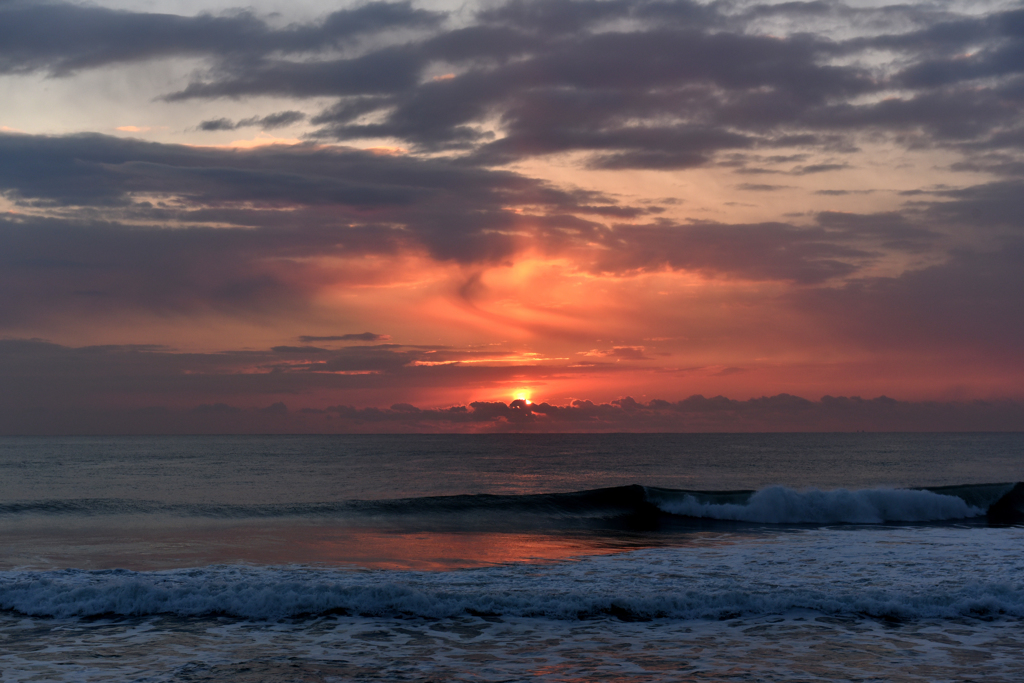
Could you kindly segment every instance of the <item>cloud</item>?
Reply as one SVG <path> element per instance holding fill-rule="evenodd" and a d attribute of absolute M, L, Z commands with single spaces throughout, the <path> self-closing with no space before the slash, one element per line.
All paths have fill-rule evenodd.
<path fill-rule="evenodd" d="M 318 391 L 367 392 L 359 405 L 412 405 L 409 387 L 502 382 L 513 372 L 477 350 L 389 344 L 388 335 L 348 330 L 387 329 L 403 341 L 447 339 L 438 327 L 503 339 L 522 334 L 552 358 L 595 347 L 600 358 L 585 368 L 519 363 L 528 375 L 652 371 L 663 350 L 638 346 L 644 336 L 700 337 L 673 347 L 681 368 L 700 365 L 737 384 L 760 371 L 753 359 L 816 355 L 906 360 L 916 353 L 952 368 L 965 354 L 1013 373 L 1023 341 L 1020 268 L 1024 163 L 1024 73 L 1020 44 L 1023 11 L 924 4 L 856 8 L 840 2 L 748 4 L 649 0 L 512 0 L 443 12 L 375 1 L 291 25 L 253 12 L 175 16 L 65 3 L 0 2 L 0 73 L 66 85 L 85 70 L 100 83 L 118 67 L 164 61 L 167 73 L 188 73 L 147 107 L 201 109 L 183 133 L 290 126 L 288 135 L 307 141 L 244 150 L 157 143 L 93 134 L 0 136 L 0 332 L 65 340 L 114 320 L 208 320 L 280 330 L 270 349 L 189 355 L 154 349 L 3 345 L 42 378 L 52 365 L 72 374 L 70 396 L 125 396 L 183 415 L 198 405 L 236 405 L 239 423 L 282 401 L 294 408 L 267 420 L 342 419 L 342 411 L 294 398 Z M 585 426 L 593 415 L 633 410 L 662 426 L 675 408 L 562 406 L 474 405 L 444 417 L 489 426 L 556 418 Z M 444 307 L 417 309 L 419 327 L 380 313 L 389 306 L 416 306 L 395 292 L 415 280 L 416 295 Z M 631 313 L 608 314 L 627 336 L 584 329 L 604 296 Z M 754 351 L 699 360 L 688 357 L 742 336 Z M 729 202 L 736 190 L 761 193 L 762 207 Z M 23 396 L 39 396 L 12 360 L 4 372 L 24 379 Z M 522 273 L 537 263 L 558 267 L 547 279 Z M 877 192 L 842 186 L 868 177 Z M 422 413 L 401 407 L 379 415 Z M 555 336 L 574 343 L 556 352 Z M 133 114 L 124 121 L 166 120 Z M 218 112 L 222 98 L 240 101 Z"/>
<path fill-rule="evenodd" d="M 214 119 L 201 122 L 198 127 L 201 131 L 211 131 L 234 130 L 246 127 L 258 127 L 267 130 L 288 126 L 306 120 L 306 114 L 296 111 L 282 111 L 262 117 L 255 116 L 233 122 L 225 118 Z"/>
<path fill-rule="evenodd" d="M 564 189 L 511 172 L 480 169 L 448 159 L 424 159 L 344 148 L 272 145 L 245 151 L 151 143 L 97 135 L 39 136 L 0 134 L 0 191 L 27 212 L 0 216 L 0 281 L 24 294 L 0 301 L 0 310 L 12 321 L 69 310 L 244 311 L 302 306 L 316 289 L 344 279 L 344 270 L 330 267 L 323 259 L 424 252 L 437 261 L 494 264 L 531 249 L 572 258 L 584 272 L 624 274 L 675 269 L 748 280 L 776 280 L 812 284 L 849 277 L 874 261 L 877 248 L 921 251 L 936 243 L 938 234 L 900 214 L 818 214 L 818 226 L 797 226 L 784 223 L 613 222 L 650 214 L 651 208 L 622 205 L 599 193 Z M 939 196 L 935 209 L 952 217 L 952 203 Z M 1005 216 L 1011 218 L 1012 195 L 1007 190 Z"/>
<path fill-rule="evenodd" d="M 1024 302 L 1020 295 L 1024 288 L 1024 271 L 1020 268 L 1024 254 L 1024 242 L 1016 238 L 996 250 L 956 250 L 947 262 L 905 272 L 898 276 L 868 278 L 849 283 L 841 287 L 807 290 L 793 294 L 794 301 L 822 325 L 876 353 L 898 349 L 911 350 L 919 356 L 939 352 L 961 360 L 983 358 L 991 362 L 1014 365 L 1024 342 Z"/>
<path fill-rule="evenodd" d="M 303 53 L 334 48 L 359 36 L 400 28 L 429 28 L 437 25 L 443 16 L 428 11 L 415 9 L 407 2 L 370 2 L 356 8 L 332 12 L 317 24 L 291 25 L 276 30 L 251 12 L 238 12 L 217 16 L 205 12 L 193 17 L 128 11 L 58 2 L 36 2 L 32 0 L 8 0 L 0 5 L 0 72 L 19 73 L 41 70 L 60 76 L 113 64 L 143 61 L 162 57 L 209 56 L 251 60 L 267 53 Z"/>
<path fill-rule="evenodd" d="M 743 183 L 736 186 L 736 189 L 745 191 L 764 192 L 772 192 L 789 189 L 793 186 L 782 185 L 762 184 Z"/>
<path fill-rule="evenodd" d="M 512 0 L 451 16 L 414 8 L 408 3 L 374 2 L 329 14 L 315 22 L 277 26 L 251 12 L 186 17 L 56 3 L 18 2 L 0 5 L 0 71 L 19 73 L 42 70 L 56 75 L 159 58 L 200 57 L 207 63 L 181 91 L 165 94 L 171 100 L 272 95 L 335 100 L 312 119 L 318 137 L 331 139 L 390 138 L 415 151 L 458 150 L 476 163 L 493 165 L 533 156 L 582 151 L 595 169 L 686 169 L 714 162 L 719 155 L 742 149 L 797 146 L 822 153 L 855 148 L 862 134 L 890 133 L 907 145 L 954 145 L 964 150 L 998 144 L 1021 131 L 1020 9 L 966 15 L 928 6 L 852 7 L 839 3 L 730 6 L 683 1 L 603 2 L 559 0 Z M 210 119 L 199 124 L 203 131 L 254 125 L 271 128 L 300 122 L 295 111 L 240 120 Z M 839 159 L 802 164 L 791 172 L 804 176 L 851 167 Z M 892 55 L 888 66 L 865 67 L 880 49 Z"/>
<path fill-rule="evenodd" d="M 645 353 L 645 348 L 641 346 L 616 346 L 609 350 L 601 351 L 596 349 L 588 352 L 582 355 L 612 358 L 619 360 L 651 360 Z"/>
<path fill-rule="evenodd" d="M 495 351 L 415 347 L 386 344 L 347 347 L 336 350 L 313 347 L 276 347 L 272 349 L 189 353 L 148 345 L 69 347 L 35 339 L 0 339 L 0 373 L 5 389 L 0 398 L 0 433 L 180 433 L 533 431 L 544 432 L 587 431 L 846 431 L 1019 430 L 1024 428 L 1024 404 L 1017 400 L 967 401 L 902 401 L 889 398 L 824 397 L 817 401 L 786 394 L 742 400 L 697 395 L 681 400 L 623 398 L 599 404 L 582 398 L 563 403 L 476 401 L 439 408 L 385 400 L 389 408 L 373 407 L 380 397 L 427 388 L 532 384 L 618 372 L 625 364 L 607 363 L 578 367 L 563 363 L 510 365 L 500 362 Z M 627 360 L 650 360 L 640 347 L 614 347 L 602 355 Z M 718 367 L 715 376 L 728 377 L 750 373 L 746 368 Z M 895 328 L 893 335 L 905 334 L 905 328 Z M 906 327 L 922 324 L 916 317 Z"/>
<path fill-rule="evenodd" d="M 386 341 L 391 338 L 387 335 L 382 335 L 368 332 L 362 333 L 350 333 L 341 335 L 325 336 L 316 336 L 304 335 L 299 337 L 299 341 L 306 342 L 339 341 L 363 341 L 367 342 L 378 341 Z"/>

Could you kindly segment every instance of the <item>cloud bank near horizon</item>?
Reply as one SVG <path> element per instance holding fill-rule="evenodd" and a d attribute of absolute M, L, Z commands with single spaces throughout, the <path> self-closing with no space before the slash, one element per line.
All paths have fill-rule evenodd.
<path fill-rule="evenodd" d="M 402 388 L 473 383 L 483 386 L 521 377 L 525 368 L 538 378 L 622 371 L 614 363 L 575 369 L 562 366 L 466 367 L 467 353 L 445 348 L 410 348 L 392 344 L 330 348 L 307 346 L 213 354 L 181 354 L 149 346 L 68 348 L 37 340 L 0 340 L 0 372 L 10 380 L 0 401 L 0 434 L 274 433 L 545 432 L 756 432 L 825 431 L 1018 431 L 1024 429 L 1024 400 L 901 401 L 883 396 L 871 399 L 825 396 L 816 401 L 784 393 L 741 400 L 693 395 L 681 400 L 619 398 L 602 403 L 579 398 L 560 404 L 541 400 L 477 401 L 440 408 L 421 408 L 406 402 L 383 407 L 326 403 L 338 395 L 387 396 Z M 337 336 L 363 338 L 372 332 Z M 210 395 L 224 400 L 203 402 Z"/>
<path fill-rule="evenodd" d="M 883 396 L 871 399 L 825 396 L 816 401 L 786 394 L 743 400 L 695 395 L 676 402 L 656 399 L 643 403 L 628 397 L 598 404 L 580 398 L 567 405 L 524 402 L 479 402 L 436 409 L 422 409 L 404 402 L 386 408 L 339 405 L 292 410 L 282 400 L 262 407 L 245 408 L 225 403 L 199 404 L 187 410 L 157 405 L 118 410 L 91 407 L 75 410 L 55 409 L 7 414 L 0 421 L 0 435 L 220 434 L 551 433 L 749 433 L 810 432 L 1018 432 L 1024 429 L 1024 402 L 1012 400 L 982 401 L 899 401 Z"/>

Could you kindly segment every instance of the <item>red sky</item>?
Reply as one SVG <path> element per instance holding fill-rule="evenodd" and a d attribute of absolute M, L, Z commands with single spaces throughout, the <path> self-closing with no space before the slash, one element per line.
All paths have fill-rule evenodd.
<path fill-rule="evenodd" d="M 258 3 L 240 13 L 221 3 L 152 2 L 144 12 L 120 2 L 38 4 L 17 0 L 0 5 L 0 361 L 1 433 L 310 431 L 1024 429 L 1024 222 L 1023 9 L 1001 3 L 956 4 L 635 2 L 550 0 L 450 6 L 439 3 Z"/>

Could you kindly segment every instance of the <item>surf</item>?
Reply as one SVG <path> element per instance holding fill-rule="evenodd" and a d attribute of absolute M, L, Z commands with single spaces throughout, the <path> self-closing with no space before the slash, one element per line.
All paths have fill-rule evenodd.
<path fill-rule="evenodd" d="M 772 486 L 757 490 L 697 491 L 630 485 L 578 491 L 520 495 L 481 494 L 374 500 L 354 500 L 316 503 L 244 504 L 169 503 L 129 499 L 91 499 L 16 501 L 0 504 L 0 518 L 39 516 L 105 517 L 110 516 L 226 519 L 348 519 L 354 523 L 522 528 L 541 526 L 607 526 L 648 530 L 696 522 L 716 522 L 766 525 L 944 523 L 969 519 L 998 525 L 1024 523 L 1024 483 L 996 483 L 934 487 L 819 490 Z"/>

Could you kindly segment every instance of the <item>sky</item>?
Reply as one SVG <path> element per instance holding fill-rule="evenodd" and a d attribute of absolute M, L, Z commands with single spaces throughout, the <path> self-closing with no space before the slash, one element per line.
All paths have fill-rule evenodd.
<path fill-rule="evenodd" d="M 0 1 L 0 434 L 324 432 L 960 430 L 1024 430 L 1024 3 L 1010 2 L 548 0 L 389 2 L 158 0 L 78 2 Z"/>

